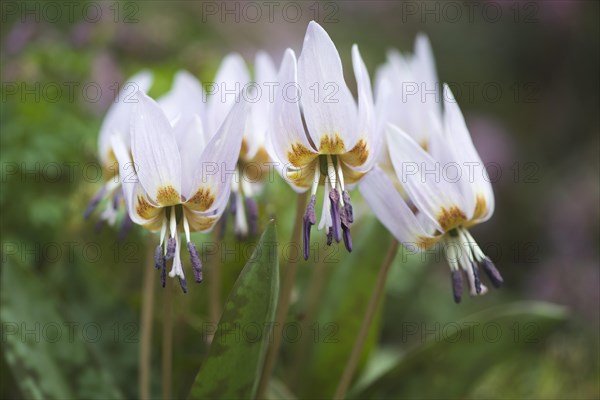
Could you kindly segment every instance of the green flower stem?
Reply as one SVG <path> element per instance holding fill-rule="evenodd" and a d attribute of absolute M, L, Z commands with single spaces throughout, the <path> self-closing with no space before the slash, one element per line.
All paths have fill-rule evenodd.
<path fill-rule="evenodd" d="M 147 246 L 146 262 L 144 266 L 143 279 L 143 286 L 140 323 L 141 327 L 140 332 L 139 371 L 139 398 L 145 400 L 150 399 L 150 382 L 151 360 L 152 328 L 152 324 L 154 307 L 155 285 L 156 280 L 155 278 L 156 272 L 154 266 L 154 242 L 153 238 L 150 234 Z"/>

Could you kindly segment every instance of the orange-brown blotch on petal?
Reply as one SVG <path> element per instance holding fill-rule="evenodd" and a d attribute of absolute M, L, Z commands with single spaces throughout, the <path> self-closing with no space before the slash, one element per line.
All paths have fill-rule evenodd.
<path fill-rule="evenodd" d="M 437 243 L 439 239 L 435 237 L 430 237 L 418 236 L 416 240 L 416 244 L 418 248 L 422 251 L 429 249 Z"/>
<path fill-rule="evenodd" d="M 209 209 L 215 201 L 215 197 L 210 188 L 201 187 L 185 204 L 188 207 L 196 211 L 204 211 Z"/>
<path fill-rule="evenodd" d="M 342 138 L 336 133 L 334 137 L 328 134 L 323 136 L 321 139 L 319 147 L 319 152 L 322 154 L 329 154 L 333 155 L 346 153 L 345 145 Z"/>
<path fill-rule="evenodd" d="M 318 155 L 314 151 L 310 150 L 300 143 L 293 143 L 287 153 L 288 159 L 293 166 L 300 168 L 308 164 L 315 159 Z"/>
<path fill-rule="evenodd" d="M 446 232 L 461 225 L 466 221 L 466 217 L 463 211 L 456 206 L 452 206 L 447 208 L 443 206 L 438 216 L 437 221 L 445 232 Z"/>
<path fill-rule="evenodd" d="M 169 185 L 168 186 L 164 186 L 158 189 L 156 199 L 157 204 L 161 206 L 170 206 L 182 203 L 181 202 L 181 196 L 173 186 Z"/>
<path fill-rule="evenodd" d="M 159 210 L 151 205 L 144 196 L 138 195 L 136 199 L 136 211 L 138 215 L 144 219 L 149 220 L 153 218 Z"/>
<path fill-rule="evenodd" d="M 216 223 L 218 219 L 212 216 L 201 216 L 192 213 L 188 211 L 186 214 L 190 228 L 191 232 L 201 232 L 206 231 L 212 227 Z"/>
<path fill-rule="evenodd" d="M 363 165 L 367 160 L 369 155 L 369 151 L 367 142 L 363 139 L 359 139 L 357 143 L 350 151 L 343 155 L 342 154 L 342 159 L 348 164 L 357 167 Z"/>
<path fill-rule="evenodd" d="M 472 219 L 475 220 L 482 218 L 487 210 L 487 203 L 485 197 L 480 193 L 479 192 L 476 196 L 476 201 L 474 213 Z"/>

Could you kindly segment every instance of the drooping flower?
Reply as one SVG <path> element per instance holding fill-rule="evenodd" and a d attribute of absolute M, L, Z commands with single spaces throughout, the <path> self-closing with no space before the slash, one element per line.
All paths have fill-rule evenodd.
<path fill-rule="evenodd" d="M 430 137 L 430 148 L 427 152 L 411 137 L 395 125 L 388 125 L 387 136 L 390 156 L 396 175 L 408 196 L 418 210 L 416 216 L 395 189 L 392 182 L 380 168 L 375 169 L 363 179 L 360 185 L 361 192 L 379 219 L 400 242 L 425 250 L 440 242 L 444 245 L 447 260 L 450 267 L 453 292 L 455 301 L 460 303 L 462 291 L 462 272 L 466 275 L 471 295 L 486 294 L 487 288 L 480 280 L 479 267 L 483 268 L 492 284 L 497 287 L 504 281 L 492 262 L 483 252 L 468 231 L 470 227 L 488 220 L 494 212 L 494 197 L 490 181 L 483 164 L 473 144 L 460 109 L 448 86 L 444 85 L 443 93 L 444 97 L 443 130 Z"/>
<path fill-rule="evenodd" d="M 325 228 L 328 244 L 343 239 L 348 252 L 352 250 L 350 227 L 354 219 L 348 188 L 359 181 L 362 177 L 375 163 L 380 142 L 375 130 L 374 108 L 369 75 L 356 45 L 352 49 L 352 57 L 358 92 L 358 106 L 344 80 L 341 60 L 334 44 L 323 28 L 312 20 L 307 29 L 301 55 L 297 63 L 293 49 L 286 50 L 278 76 L 279 86 L 272 109 L 268 148 L 273 158 L 283 165 L 282 175 L 297 192 L 311 191 L 311 197 L 304 217 L 303 240 L 304 259 L 308 259 L 311 227 L 316 224 L 316 196 L 319 186 L 324 186 L 324 201 L 319 229 Z"/>
<path fill-rule="evenodd" d="M 84 213 L 84 218 L 88 218 L 103 200 L 108 199 L 106 206 L 100 217 L 100 223 L 107 222 L 112 226 L 116 222 L 122 195 L 120 180 L 118 176 L 119 170 L 112 146 L 110 137 L 115 134 L 120 135 L 125 143 L 129 143 L 129 119 L 135 103 L 134 97 L 137 91 L 147 92 L 152 85 L 153 77 L 149 71 L 142 71 L 127 80 L 123 85 L 116 99 L 107 112 L 100 129 L 98 142 L 99 156 L 105 179 L 105 183 L 90 201 Z M 122 228 L 123 233 L 131 222 L 126 212 Z"/>
<path fill-rule="evenodd" d="M 213 94 L 209 97 L 207 108 L 209 129 L 219 124 L 235 102 L 236 97 L 242 89 L 248 89 L 243 91 L 248 97 L 250 103 L 250 113 L 248 128 L 244 134 L 242 145 L 236 169 L 236 174 L 232 182 L 232 191 L 229 211 L 234 217 L 234 232 L 237 237 L 244 238 L 249 234 L 256 235 L 258 228 L 258 207 L 254 197 L 262 191 L 262 182 L 267 175 L 266 171 L 269 165 L 269 158 L 265 148 L 265 139 L 270 105 L 269 96 L 270 85 L 276 81 L 276 70 L 270 57 L 264 51 L 256 54 L 254 79 L 251 79 L 245 62 L 239 54 L 233 53 L 227 56 L 221 64 L 214 81 Z M 223 233 L 226 223 L 226 213 L 222 220 Z"/>
<path fill-rule="evenodd" d="M 380 66 L 376 74 L 375 85 L 377 118 L 379 131 L 384 132 L 388 123 L 394 124 L 410 135 L 424 149 L 428 148 L 430 136 L 440 129 L 442 117 L 440 85 L 437 76 L 435 63 L 430 42 L 425 34 L 418 34 L 415 41 L 413 54 L 402 54 L 396 50 L 388 51 L 387 62 Z M 387 153 L 382 151 L 382 156 L 387 157 Z"/>
<path fill-rule="evenodd" d="M 115 135 L 110 138 L 118 161 L 125 199 L 130 217 L 135 223 L 153 231 L 160 232 L 160 243 L 156 250 L 156 267 L 162 269 L 162 284 L 165 285 L 167 260 L 174 259 L 168 276 L 178 277 L 183 290 L 187 290 L 180 254 L 181 245 L 180 232 L 184 232 L 196 282 L 202 282 L 202 270 L 198 252 L 190 237 L 190 232 L 210 230 L 223 212 L 229 197 L 232 174 L 240 150 L 242 137 L 246 123 L 247 107 L 245 102 L 241 101 L 233 107 L 216 134 L 203 146 L 202 131 L 178 122 L 173 127 L 164 111 L 157 103 L 142 92 L 138 92 L 136 98 L 138 103 L 131 117 L 131 157 L 122 136 Z"/>

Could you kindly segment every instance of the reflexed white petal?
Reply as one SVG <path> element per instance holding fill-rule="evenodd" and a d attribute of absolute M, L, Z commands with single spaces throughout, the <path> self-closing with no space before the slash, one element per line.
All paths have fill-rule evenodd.
<path fill-rule="evenodd" d="M 401 184 L 419 211 L 423 212 L 432 222 L 436 226 L 443 232 L 444 230 L 439 226 L 438 219 L 442 209 L 451 209 L 456 206 L 465 213 L 462 197 L 459 192 L 457 186 L 447 182 L 443 165 L 435 160 L 401 129 L 393 125 L 388 125 L 387 138 L 391 160 L 399 180 Z"/>
<path fill-rule="evenodd" d="M 295 53 L 291 49 L 287 49 L 284 55 L 278 76 L 279 85 L 275 93 L 275 100 L 270 115 L 270 123 L 267 135 L 270 142 L 266 149 L 271 152 L 271 157 L 275 160 L 281 160 L 285 164 L 294 163 L 299 164 L 293 157 L 289 157 L 293 152 L 293 148 L 298 148 L 298 144 L 310 153 L 317 154 L 311 145 L 307 137 L 301 119 L 299 98 L 300 94 L 298 91 Z M 285 168 L 282 164 L 281 168 Z"/>
<path fill-rule="evenodd" d="M 225 57 L 220 66 L 214 81 L 207 90 L 209 94 L 207 109 L 208 114 L 207 125 L 209 135 L 214 135 L 218 130 L 234 104 L 239 102 L 240 91 L 250 82 L 250 76 L 244 59 L 238 53 L 231 53 Z"/>
<path fill-rule="evenodd" d="M 367 70 L 356 44 L 352 48 L 352 58 L 354 71 L 357 83 L 358 101 L 358 117 L 359 139 L 363 139 L 367 142 L 367 146 L 369 153 L 367 159 L 364 164 L 356 168 L 354 168 L 360 171 L 365 171 L 369 170 L 377 159 L 381 147 L 383 135 L 378 134 L 376 130 L 376 121 L 375 110 L 370 79 Z"/>
<path fill-rule="evenodd" d="M 173 121 L 182 122 L 186 124 L 196 115 L 203 121 L 205 115 L 204 92 L 201 84 L 193 75 L 186 71 L 179 71 L 175 76 L 171 90 L 157 101 L 164 111 L 168 119 L 173 125 Z"/>
<path fill-rule="evenodd" d="M 202 153 L 206 145 L 207 139 L 203 131 L 203 126 L 199 116 L 194 114 L 193 118 L 187 121 L 183 120 L 178 122 L 174 127 L 174 132 L 178 148 L 180 149 L 182 176 L 182 193 L 189 193 L 195 188 L 192 186 L 194 182 L 193 178 L 189 172 L 194 170 L 198 159 Z"/>
<path fill-rule="evenodd" d="M 380 168 L 376 167 L 367 173 L 359 183 L 359 189 L 370 207 L 383 225 L 393 234 L 396 239 L 406 245 L 412 244 L 417 246 L 425 241 L 433 240 L 433 237 L 424 230 L 417 219 L 396 189 L 390 180 Z"/>
<path fill-rule="evenodd" d="M 246 156 L 248 159 L 252 159 L 260 148 L 264 145 L 269 122 L 269 113 L 274 100 L 275 91 L 281 89 L 275 86 L 277 79 L 277 71 L 273 62 L 267 53 L 261 51 L 256 54 L 255 68 L 256 72 L 254 81 L 258 88 L 254 91 L 258 101 L 252 104 L 251 119 L 251 127 L 247 134 L 247 140 L 248 150 Z"/>
<path fill-rule="evenodd" d="M 147 92 L 150 88 L 152 84 L 153 76 L 149 71 L 142 71 L 137 74 L 129 78 L 123 85 L 116 99 L 107 112 L 100 129 L 99 138 L 99 156 L 100 160 L 104 166 L 108 167 L 113 160 L 110 159 L 110 145 L 111 141 L 110 137 L 115 133 L 121 134 L 128 149 L 130 145 L 129 125 L 131 113 L 135 104 L 134 96 L 137 91 Z"/>
<path fill-rule="evenodd" d="M 140 225 L 148 225 L 158 221 L 160 215 L 160 208 L 147 199 L 147 195 L 140 184 L 136 173 L 136 169 L 129 155 L 129 151 L 123 141 L 123 139 L 120 135 L 116 134 L 111 137 L 111 145 L 114 150 L 115 156 L 119 164 L 119 177 L 123 190 L 123 196 L 125 201 L 128 214 L 132 221 Z M 150 207 L 147 214 L 143 216 L 138 212 L 139 199 L 148 200 L 147 203 Z"/>
<path fill-rule="evenodd" d="M 150 197 L 159 205 L 172 205 L 176 201 L 175 197 L 179 196 L 181 192 L 181 159 L 172 127 L 164 113 L 157 103 L 142 92 L 138 92 L 137 98 L 138 104 L 132 116 L 131 126 L 132 130 L 132 149 L 133 159 L 136 164 L 138 176 L 141 184 Z M 169 191 L 171 195 L 165 196 L 165 190 Z"/>
<path fill-rule="evenodd" d="M 470 218 L 476 212 L 475 218 L 479 222 L 489 219 L 494 212 L 494 199 L 493 190 L 483 162 L 476 151 L 461 111 L 449 87 L 444 83 L 444 137 L 450 144 L 452 152 L 456 161 L 462 168 L 462 178 L 460 184 L 465 200 L 468 213 Z M 485 205 L 482 210 L 482 204 Z"/>
<path fill-rule="evenodd" d="M 415 43 L 414 56 L 412 60 L 414 75 L 421 82 L 425 82 L 427 90 L 432 90 L 435 88 L 439 88 L 434 57 L 430 42 L 428 38 L 425 34 L 419 33 L 416 38 Z M 437 108 L 440 109 L 440 103 L 438 103 Z"/>
<path fill-rule="evenodd" d="M 301 55 L 298 61 L 298 80 L 302 91 L 301 102 L 308 131 L 315 145 L 319 148 L 323 140 L 333 143 L 337 142 L 336 135 L 342 140 L 346 151 L 354 147 L 358 137 L 357 122 L 357 108 L 351 93 L 344 80 L 342 65 L 338 52 L 333 42 L 323 28 L 312 20 L 307 29 Z"/>
<path fill-rule="evenodd" d="M 224 206 L 228 200 L 232 177 L 236 173 L 237 163 L 241 147 L 242 138 L 248 124 L 249 110 L 249 104 L 242 100 L 234 106 L 216 134 L 212 137 L 191 171 L 186 171 L 185 174 L 191 174 L 192 182 L 190 186 L 191 190 L 184 194 L 188 202 L 188 207 L 194 207 L 193 201 L 197 193 L 201 191 L 210 193 L 213 198 L 208 208 L 202 211 L 206 214 L 215 214 L 220 215 L 224 210 Z"/>

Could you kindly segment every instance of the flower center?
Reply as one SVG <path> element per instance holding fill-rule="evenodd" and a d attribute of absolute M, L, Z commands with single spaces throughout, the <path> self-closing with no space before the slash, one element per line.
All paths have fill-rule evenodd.
<path fill-rule="evenodd" d="M 485 294 L 487 291 L 487 287 L 481 283 L 479 268 L 481 266 L 494 287 L 498 287 L 502 284 L 503 280 L 499 272 L 494 265 L 490 258 L 485 255 L 477 243 L 466 229 L 461 226 L 449 231 L 445 241 L 445 251 L 447 260 L 451 270 L 451 276 L 454 299 L 457 304 L 461 301 L 462 289 L 462 273 L 466 274 L 470 290 L 470 295 L 476 295 Z"/>
<path fill-rule="evenodd" d="M 354 220 L 352 207 L 349 194 L 345 188 L 341 161 L 338 156 L 328 154 L 319 156 L 316 165 L 310 200 L 304 216 L 303 233 L 303 244 L 304 260 L 308 259 L 310 252 L 310 234 L 312 226 L 316 224 L 316 194 L 321 181 L 321 175 L 323 175 L 324 197 L 322 215 L 318 230 L 325 228 L 327 239 L 327 244 L 331 245 L 334 239 L 338 244 L 343 239 L 346 248 L 350 253 L 352 249 L 352 239 L 350 233 L 350 227 Z"/>

